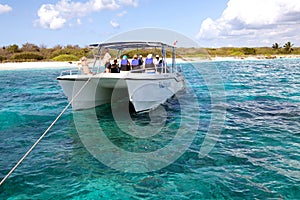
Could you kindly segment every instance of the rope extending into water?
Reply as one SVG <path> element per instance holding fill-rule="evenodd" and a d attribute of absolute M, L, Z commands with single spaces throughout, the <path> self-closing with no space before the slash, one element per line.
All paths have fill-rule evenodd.
<path fill-rule="evenodd" d="M 1 179 L 0 186 L 6 181 L 6 180 L 15 170 L 24 160 L 31 152 L 44 137 L 50 130 L 53 126 L 59 119 L 64 113 L 83 89 L 91 79 L 93 77 L 90 77 L 86 82 L 80 89 L 76 94 L 77 95 L 73 96 L 71 100 L 68 104 L 61 112 L 51 124 L 47 129 L 38 139 L 24 155 L 16 164 L 2 180 Z"/>

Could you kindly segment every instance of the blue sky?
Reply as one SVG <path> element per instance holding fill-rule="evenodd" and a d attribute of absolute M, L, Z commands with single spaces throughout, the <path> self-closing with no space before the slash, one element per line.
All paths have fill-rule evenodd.
<path fill-rule="evenodd" d="M 270 46 L 276 42 L 282 45 L 290 40 L 296 46 L 300 46 L 300 0 L 294 0 L 184 0 L 79 0 L 0 0 L 0 23 L 1 27 L 0 46 L 5 46 L 13 44 L 21 45 L 28 42 L 48 47 L 67 44 L 84 46 L 94 42 L 104 41 L 114 35 L 135 29 L 150 27 L 164 28 L 179 32 L 195 40 L 203 47 L 242 46 Z"/>

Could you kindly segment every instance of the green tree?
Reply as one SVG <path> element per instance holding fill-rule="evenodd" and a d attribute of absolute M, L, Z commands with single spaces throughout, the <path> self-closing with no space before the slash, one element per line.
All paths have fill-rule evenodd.
<path fill-rule="evenodd" d="M 255 55 L 256 53 L 256 52 L 255 48 L 251 48 L 246 47 L 242 48 L 242 50 L 243 51 L 245 55 Z"/>
<path fill-rule="evenodd" d="M 272 43 L 272 48 L 277 50 L 277 49 L 281 48 L 280 47 L 278 43 L 274 43 L 273 45 Z"/>
<path fill-rule="evenodd" d="M 287 53 L 291 53 L 293 50 L 293 48 L 291 48 L 295 45 L 293 44 L 289 41 L 290 42 L 285 43 L 283 47 L 285 52 Z"/>
<path fill-rule="evenodd" d="M 57 56 L 52 59 L 55 61 L 75 61 L 79 60 L 79 57 L 78 57 L 74 55 L 67 54 L 64 54 Z"/>
<path fill-rule="evenodd" d="M 13 60 L 18 61 L 28 61 L 43 60 L 44 58 L 43 56 L 37 53 L 29 52 L 21 52 L 23 53 L 14 54 L 12 57 Z"/>
<path fill-rule="evenodd" d="M 6 58 L 5 57 L 0 55 L 0 62 L 4 61 Z"/>
<path fill-rule="evenodd" d="M 19 47 L 18 45 L 14 44 L 9 46 L 5 49 L 10 53 L 15 53 L 20 52 Z"/>

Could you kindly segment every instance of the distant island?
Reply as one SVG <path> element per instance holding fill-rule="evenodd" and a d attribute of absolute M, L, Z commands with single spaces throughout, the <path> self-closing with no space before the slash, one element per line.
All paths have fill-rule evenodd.
<path fill-rule="evenodd" d="M 209 48 L 183 48 L 181 47 L 177 48 L 177 53 L 178 57 L 184 60 L 189 60 L 193 58 L 201 59 L 212 60 L 216 58 L 225 58 L 227 57 L 232 58 L 245 59 L 251 57 L 262 59 L 272 59 L 277 58 L 296 57 L 300 57 L 300 47 L 296 47 L 290 42 L 286 42 L 282 47 L 277 43 L 272 44 L 272 46 L 268 47 L 231 47 Z M 51 48 L 47 48 L 43 45 L 39 46 L 34 44 L 28 43 L 24 43 L 21 48 L 15 44 L 7 46 L 3 46 L 0 50 L 0 63 L 15 62 L 25 62 L 48 61 L 77 61 L 83 56 L 88 56 L 90 53 L 90 49 L 87 47 L 80 47 L 77 45 L 72 45 L 62 46 L 58 45 Z M 138 52 L 132 50 L 125 52 L 129 58 Z M 141 54 L 146 57 L 146 55 L 151 51 L 147 50 L 140 50 L 139 54 Z"/>
<path fill-rule="evenodd" d="M 274 43 L 271 47 L 232 47 L 210 48 L 178 48 L 177 53 L 186 59 L 191 58 L 215 59 L 216 58 L 231 58 L 244 59 L 248 58 L 267 59 L 283 58 L 296 57 L 300 57 L 300 47 L 293 47 L 294 45 L 290 42 L 288 42 L 281 47 L 278 43 Z"/>

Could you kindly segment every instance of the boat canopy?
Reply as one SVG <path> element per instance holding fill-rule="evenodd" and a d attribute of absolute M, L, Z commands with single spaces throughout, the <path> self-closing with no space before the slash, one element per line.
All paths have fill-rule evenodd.
<path fill-rule="evenodd" d="M 136 41 L 132 41 L 128 42 L 110 42 L 98 43 L 89 45 L 89 47 L 94 48 L 99 48 L 99 49 L 103 47 L 111 49 L 121 50 L 126 49 L 135 48 L 158 47 L 171 48 L 175 48 L 175 46 L 173 46 L 166 44 L 162 42 L 154 42 Z"/>
<path fill-rule="evenodd" d="M 115 50 L 119 51 L 118 52 L 115 58 L 119 58 L 122 51 L 128 49 L 141 49 L 152 48 L 156 49 L 157 48 L 161 49 L 162 60 L 162 64 L 161 68 L 163 68 L 165 73 L 166 73 L 167 69 L 166 54 L 166 49 L 170 48 L 172 53 L 172 57 L 171 66 L 169 72 L 172 72 L 171 73 L 175 71 L 174 69 L 176 65 L 176 60 L 175 62 L 176 55 L 175 53 L 176 47 L 162 42 L 156 41 L 124 41 L 118 42 L 114 41 L 116 42 L 107 42 L 91 44 L 88 46 L 93 49 L 97 49 L 97 53 L 95 53 L 95 58 L 93 66 L 93 69 L 98 67 L 97 72 L 97 73 L 104 70 L 100 68 L 105 66 L 104 65 L 102 61 L 104 49 Z"/>

